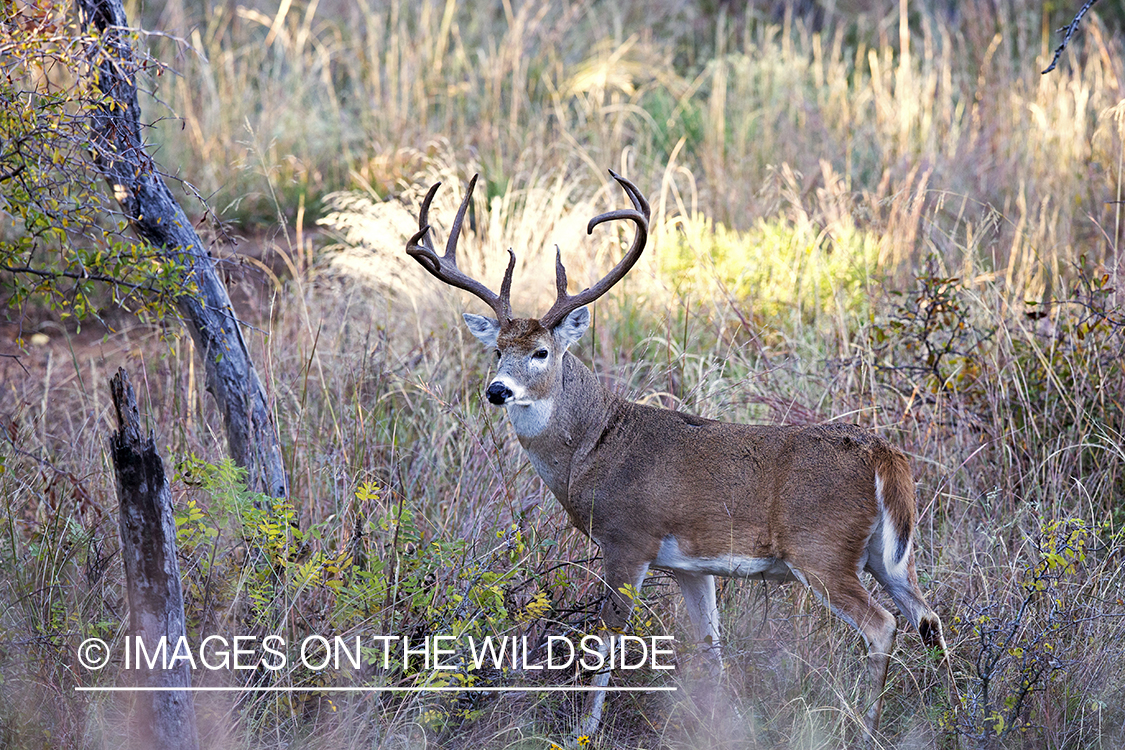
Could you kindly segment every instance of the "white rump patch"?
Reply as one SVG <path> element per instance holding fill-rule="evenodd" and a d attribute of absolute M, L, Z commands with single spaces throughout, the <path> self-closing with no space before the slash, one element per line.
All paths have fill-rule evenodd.
<path fill-rule="evenodd" d="M 881 476 L 876 471 L 875 484 L 876 496 L 879 512 L 879 524 L 881 528 L 880 541 L 882 549 L 882 562 L 888 576 L 894 579 L 904 579 L 907 572 L 907 562 L 910 556 L 912 542 L 908 539 L 902 554 L 896 560 L 896 551 L 899 546 L 899 540 L 895 524 L 886 507 L 884 500 L 884 482 Z"/>

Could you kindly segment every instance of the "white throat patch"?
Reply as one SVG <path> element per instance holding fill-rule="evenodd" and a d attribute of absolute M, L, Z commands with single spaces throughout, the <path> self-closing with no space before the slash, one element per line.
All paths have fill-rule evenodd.
<path fill-rule="evenodd" d="M 540 400 L 532 401 L 512 401 L 505 405 L 510 421 L 517 435 L 524 437 L 534 437 L 543 431 L 549 422 L 553 412 L 553 397 Z"/>

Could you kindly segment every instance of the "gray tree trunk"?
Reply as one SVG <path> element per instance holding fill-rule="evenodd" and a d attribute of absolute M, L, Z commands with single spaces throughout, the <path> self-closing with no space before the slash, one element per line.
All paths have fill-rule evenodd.
<path fill-rule="evenodd" d="M 128 38 L 127 20 L 120 0 L 77 0 L 83 21 L 101 30 L 107 54 L 97 60 L 98 86 L 114 106 L 102 106 L 91 115 L 92 142 L 95 164 L 109 184 L 136 234 L 185 266 L 198 291 L 177 298 L 177 306 L 199 350 L 206 374 L 206 389 L 215 397 L 223 417 L 231 456 L 235 462 L 247 469 L 250 487 L 275 497 L 287 497 L 288 487 L 278 437 L 265 391 L 253 364 L 226 289 L 207 250 L 144 149 L 140 127 L 140 113 L 135 79 L 136 59 Z"/>
<path fill-rule="evenodd" d="M 125 371 L 121 368 L 109 383 L 120 429 L 109 438 L 119 498 L 119 523 L 132 639 L 140 638 L 149 654 L 155 652 L 164 637 L 168 656 L 176 653 L 176 645 L 186 636 L 185 617 L 176 548 L 176 533 L 170 493 L 160 456 L 156 451 L 152 437 L 143 438 L 135 396 Z M 185 691 L 139 692 L 135 705 L 136 713 L 129 739 L 134 746 L 159 750 L 198 750 L 200 745 L 192 693 Z M 191 675 L 187 661 L 175 660 L 173 669 L 149 668 L 147 663 L 134 657 L 130 674 L 136 675 L 137 687 L 191 687 Z M 126 649 L 136 641 L 126 640 Z"/>

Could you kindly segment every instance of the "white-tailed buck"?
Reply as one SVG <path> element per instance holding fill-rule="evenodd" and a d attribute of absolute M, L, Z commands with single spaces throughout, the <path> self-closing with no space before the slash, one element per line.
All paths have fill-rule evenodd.
<path fill-rule="evenodd" d="M 445 254 L 438 256 L 429 237 L 428 211 L 439 184 L 432 186 L 420 210 L 419 228 L 406 251 L 439 280 L 472 293 L 492 307 L 496 319 L 466 313 L 463 318 L 473 335 L 496 354 L 497 372 L 485 391 L 489 402 L 504 408 L 536 471 L 565 509 L 574 525 L 601 546 L 608 596 L 602 610 L 602 648 L 625 626 L 633 606 L 628 586 L 639 589 L 650 567 L 671 571 L 679 583 L 698 640 L 721 667 L 714 575 L 801 581 L 828 607 L 860 632 L 867 643 L 869 692 L 865 721 L 869 740 L 878 727 L 888 664 L 896 631 L 895 617 L 872 598 L 858 576 L 866 569 L 879 581 L 928 646 L 946 654 L 941 622 L 925 601 L 917 583 L 912 537 L 917 515 L 914 486 L 907 457 L 870 431 L 854 425 L 772 426 L 730 424 L 627 401 L 600 386 L 592 372 L 567 350 L 586 331 L 591 316 L 586 306 L 604 294 L 634 266 L 646 243 L 650 207 L 635 184 L 611 172 L 635 207 L 602 214 L 589 221 L 588 232 L 606 221 L 627 220 L 636 224 L 636 237 L 627 253 L 602 281 L 575 295 L 569 295 L 561 256 L 556 261 L 557 302 L 540 319 L 513 319 L 509 300 L 515 256 L 512 252 L 498 295 L 457 268 L 456 244 L 476 179 L 471 182 L 452 226 Z M 599 723 L 606 692 L 594 691 L 577 733 L 593 734 Z M 606 687 L 610 672 L 596 673 L 593 687 Z"/>

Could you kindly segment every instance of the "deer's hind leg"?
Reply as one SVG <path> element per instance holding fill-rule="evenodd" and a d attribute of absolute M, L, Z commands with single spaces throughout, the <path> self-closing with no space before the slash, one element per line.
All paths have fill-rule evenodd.
<path fill-rule="evenodd" d="M 855 573 L 841 571 L 840 567 L 830 571 L 801 570 L 803 578 L 816 594 L 832 611 L 859 631 L 867 645 L 867 670 L 868 692 L 867 708 L 864 715 L 868 744 L 878 729 L 883 701 L 883 696 L 890 658 L 894 643 L 896 628 L 894 616 L 877 602 L 863 585 Z M 841 569 L 850 571 L 855 567 Z"/>
<path fill-rule="evenodd" d="M 895 602 L 897 607 L 916 629 L 927 647 L 937 650 L 941 657 L 945 658 L 947 651 L 940 618 L 927 604 L 919 587 L 914 558 L 914 553 L 911 549 L 906 559 L 892 570 L 888 570 L 881 555 L 872 555 L 866 567 L 886 590 Z"/>
<path fill-rule="evenodd" d="M 917 630 L 925 646 L 932 650 L 940 663 L 949 697 L 956 702 L 960 699 L 954 678 L 940 618 L 927 604 L 919 587 L 913 549 L 904 562 L 892 570 L 888 570 L 880 555 L 872 555 L 866 567 L 890 595 L 898 608 Z"/>

